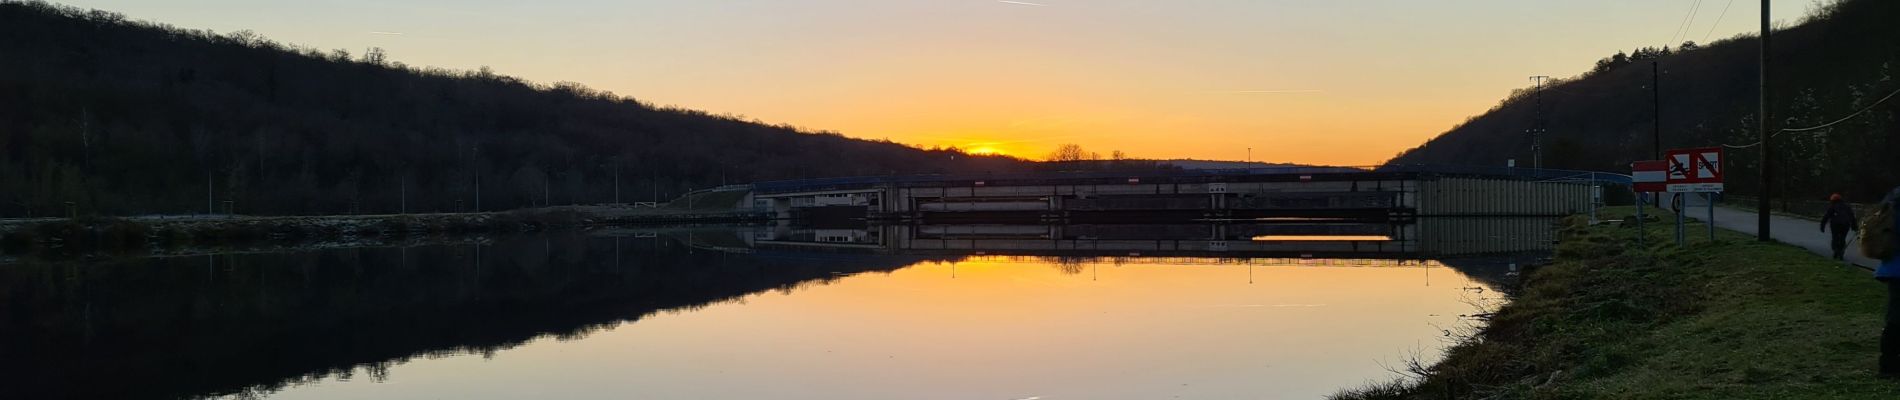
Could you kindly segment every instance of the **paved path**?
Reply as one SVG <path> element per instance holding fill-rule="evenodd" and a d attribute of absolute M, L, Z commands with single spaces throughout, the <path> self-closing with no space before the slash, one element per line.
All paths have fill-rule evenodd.
<path fill-rule="evenodd" d="M 1825 257 L 1831 257 L 1830 238 L 1829 234 L 1819 230 L 1820 222 L 1813 220 L 1771 214 L 1770 221 L 1772 238 L 1780 242 L 1804 248 Z M 1758 221 L 1756 213 L 1752 210 L 1743 210 L 1716 205 L 1714 218 L 1716 226 L 1753 235 L 1757 234 Z M 1857 244 L 1850 242 L 1847 257 L 1848 262 L 1863 268 L 1872 269 L 1878 265 L 1878 261 L 1859 255 Z M 1708 215 L 1707 205 L 1702 201 L 1692 197 L 1691 203 L 1685 210 L 1685 216 L 1699 221 Z"/>

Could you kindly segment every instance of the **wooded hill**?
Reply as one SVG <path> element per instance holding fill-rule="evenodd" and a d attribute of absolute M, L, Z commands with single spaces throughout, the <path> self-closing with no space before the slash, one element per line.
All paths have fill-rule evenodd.
<path fill-rule="evenodd" d="M 1549 128 L 1544 140 L 1545 167 L 1627 172 L 1631 161 L 1652 159 L 1652 61 L 1660 68 L 1661 141 L 1663 149 L 1757 143 L 1759 38 L 1747 35 L 1700 46 L 1685 44 L 1675 47 L 1649 48 L 1604 58 L 1590 73 L 1549 83 L 1541 95 Z M 1772 38 L 1772 112 L 1776 128 L 1799 128 L 1826 124 L 1866 108 L 1900 88 L 1900 23 L 1900 2 L 1885 0 L 1845 0 L 1819 6 L 1817 13 L 1797 25 L 1777 30 Z M 1783 133 L 1773 138 L 1778 194 L 1785 199 L 1823 199 L 1829 192 L 1842 192 L 1859 201 L 1871 201 L 1900 182 L 1900 99 L 1894 99 L 1828 129 L 1801 133 Z M 1521 167 L 1531 165 L 1531 138 L 1525 133 L 1537 120 L 1535 92 L 1527 89 L 1514 92 L 1496 107 L 1389 161 L 1394 164 L 1454 164 L 1505 165 L 1507 159 L 1516 159 Z M 1741 148 L 1727 152 L 1728 186 L 1733 194 L 1757 194 L 1760 159 L 1758 148 Z"/>
<path fill-rule="evenodd" d="M 761 180 L 898 173 L 1010 172 L 1026 168 L 1020 159 L 968 155 L 956 150 L 924 150 L 884 141 L 868 141 L 706 112 L 658 106 L 571 83 L 535 84 L 482 69 L 462 71 L 406 66 L 376 51 L 361 55 L 277 43 L 247 31 L 220 33 L 128 20 L 123 15 L 30 2 L 0 1 L 0 217 L 64 215 L 70 206 L 80 214 L 180 214 L 231 209 L 248 214 L 396 213 L 406 195 L 409 212 L 472 210 L 479 196 L 482 210 L 613 201 L 616 171 L 624 202 L 670 198 L 691 189 Z"/>

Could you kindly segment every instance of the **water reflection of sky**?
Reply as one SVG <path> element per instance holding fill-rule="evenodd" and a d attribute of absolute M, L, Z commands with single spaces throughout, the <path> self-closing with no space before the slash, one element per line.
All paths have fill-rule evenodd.
<path fill-rule="evenodd" d="M 1126 259 L 1079 262 L 993 257 L 954 263 L 924 263 L 886 273 L 862 273 L 791 291 L 766 291 L 693 310 L 670 311 L 566 341 L 547 337 L 485 357 L 471 355 L 416 359 L 389 369 L 386 379 L 329 377 L 273 394 L 288 399 L 390 398 L 597 398 L 998 399 L 1317 398 L 1343 387 L 1394 377 L 1384 368 L 1415 352 L 1435 358 L 1445 331 L 1465 324 L 1458 316 L 1475 312 L 1471 299 L 1498 297 L 1468 276 L 1447 268 L 1333 266 L 1350 262 L 1298 261 L 1205 265 L 1178 260 Z"/>

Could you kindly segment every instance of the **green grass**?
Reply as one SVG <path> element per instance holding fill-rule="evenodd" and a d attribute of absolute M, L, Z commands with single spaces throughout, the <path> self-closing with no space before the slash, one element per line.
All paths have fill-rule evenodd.
<path fill-rule="evenodd" d="M 1874 379 L 1875 357 L 1885 291 L 1866 271 L 1844 266 L 1795 247 L 1754 241 L 1750 236 L 1722 229 L 1712 243 L 1698 225 L 1690 227 L 1692 241 L 1683 247 L 1674 246 L 1672 224 L 1648 224 L 1648 246 L 1636 246 L 1636 228 L 1615 224 L 1586 226 L 1574 220 L 1567 224 L 1554 264 L 1530 271 L 1516 299 L 1497 313 L 1483 331 L 1449 350 L 1441 363 L 1417 369 L 1418 376 L 1399 387 L 1384 386 L 1343 391 L 1335 399 L 1549 398 L 1554 399 L 1616 398 L 1621 399 L 1851 399 L 1900 398 L 1900 382 Z M 1626 207 L 1609 213 L 1619 218 L 1631 213 Z"/>

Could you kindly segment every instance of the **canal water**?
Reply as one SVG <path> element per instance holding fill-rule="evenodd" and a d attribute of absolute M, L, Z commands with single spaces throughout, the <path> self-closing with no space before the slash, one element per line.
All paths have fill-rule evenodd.
<path fill-rule="evenodd" d="M 1482 322 L 1472 316 L 1498 306 L 1517 266 L 1538 259 L 1548 248 L 1548 220 L 1476 224 L 1511 228 L 1465 230 L 1474 249 L 1463 253 L 1390 245 L 1340 247 L 1342 242 L 1417 240 L 1458 229 L 1418 230 L 1409 240 L 1354 231 L 1331 240 L 1321 235 L 1214 238 L 1208 241 L 1007 234 L 1032 228 L 973 227 L 942 242 L 900 241 L 880 229 L 720 228 L 600 231 L 532 237 L 481 238 L 437 245 L 86 261 L 15 261 L 0 268 L 0 398 L 140 398 L 421 399 L 618 398 L 671 399 L 1006 399 L 1318 398 L 1342 388 L 1397 378 L 1393 370 L 1415 357 L 1431 363 L 1456 335 Z M 1091 235 L 1144 229 L 1066 228 Z M 939 248 L 959 240 L 974 248 Z M 1357 257 L 1341 248 L 1373 249 Z M 1246 250 L 1264 240 L 1276 246 Z"/>

